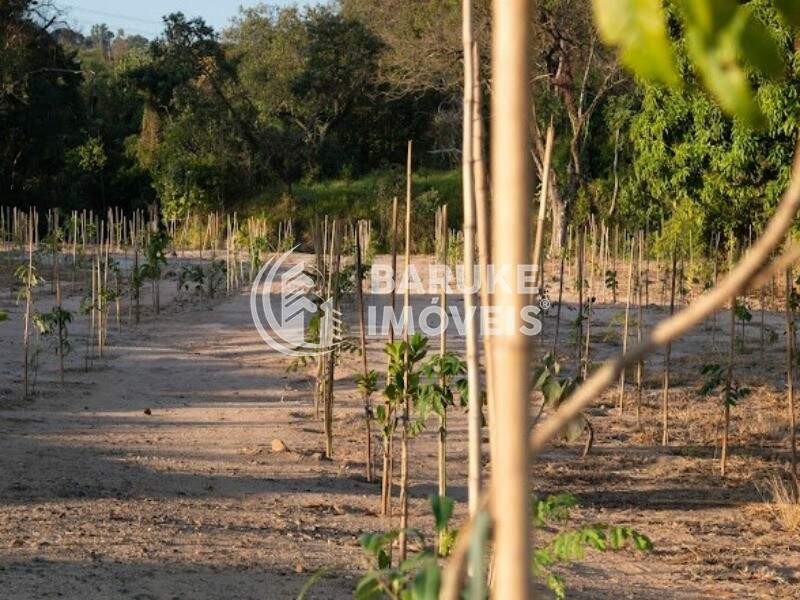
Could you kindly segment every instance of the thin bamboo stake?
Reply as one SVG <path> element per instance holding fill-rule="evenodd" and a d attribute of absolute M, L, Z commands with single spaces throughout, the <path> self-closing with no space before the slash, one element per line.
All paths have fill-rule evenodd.
<path fill-rule="evenodd" d="M 633 282 L 634 256 L 634 241 L 631 239 L 630 250 L 630 259 L 627 284 L 626 299 L 626 304 L 624 316 L 622 347 L 622 354 L 625 355 L 628 347 L 629 329 L 630 308 L 632 296 Z M 622 369 L 619 376 L 618 414 L 621 418 L 624 413 L 625 371 L 626 370 Z"/>
<path fill-rule="evenodd" d="M 796 501 L 800 501 L 800 482 L 798 481 L 797 450 L 796 417 L 794 395 L 794 377 L 796 342 L 796 331 L 794 319 L 794 288 L 792 280 L 792 269 L 788 268 L 785 273 L 786 285 L 786 306 L 787 336 L 787 405 L 788 409 L 790 445 L 791 450 L 790 461 L 790 474 L 792 479 L 793 493 Z"/>
<path fill-rule="evenodd" d="M 381 515 L 388 516 L 391 509 L 391 499 L 393 491 L 394 457 L 394 427 L 390 427 L 389 439 L 384 441 L 383 457 L 381 508 Z M 396 306 L 397 258 L 398 206 L 398 197 L 394 195 L 392 205 L 391 265 L 392 283 L 390 293 L 390 299 L 391 311 L 394 312 Z M 394 418 L 394 408 L 387 398 L 385 407 L 390 423 Z M 393 343 L 395 336 L 393 321 L 389 322 L 389 343 Z"/>
<path fill-rule="evenodd" d="M 406 346 L 404 361 L 405 365 L 404 374 L 404 391 L 401 439 L 400 507 L 399 560 L 401 564 L 407 557 L 408 502 L 409 468 L 409 426 L 411 407 L 411 398 L 408 392 L 409 384 L 408 376 L 410 367 L 408 346 L 410 339 L 410 325 L 409 321 L 410 301 L 411 228 L 412 174 L 412 164 L 413 142 L 409 141 L 407 159 L 406 211 L 405 222 L 405 280 L 403 322 L 403 333 Z"/>
<path fill-rule="evenodd" d="M 356 290 L 357 308 L 359 316 L 360 336 L 360 343 L 362 359 L 363 377 L 369 376 L 368 365 L 364 311 L 364 307 L 362 267 L 362 258 L 360 228 L 357 223 L 355 230 L 356 252 Z M 364 392 L 365 442 L 365 474 L 367 481 L 371 483 L 373 479 L 372 446 L 372 436 L 371 432 L 372 412 L 369 393 Z"/>
<path fill-rule="evenodd" d="M 644 236 L 641 230 L 639 232 L 639 253 L 637 265 L 636 287 L 637 291 L 637 343 L 641 343 L 643 336 L 643 300 L 644 302 L 643 293 L 642 269 L 643 261 Z M 644 361 L 640 360 L 637 364 L 636 375 L 636 388 L 637 392 L 636 413 L 636 418 L 637 428 L 641 429 L 642 425 L 641 416 L 641 409 L 643 397 L 643 379 Z"/>
<path fill-rule="evenodd" d="M 539 207 L 532 265 L 539 265 L 542 252 L 544 230 L 548 193 L 549 176 L 551 167 L 551 160 L 554 142 L 554 126 L 553 119 L 551 118 L 546 135 L 546 141 L 541 182 Z M 539 281 L 543 282 L 543 274 L 539 273 Z"/>
<path fill-rule="evenodd" d="M 665 350 L 664 365 L 664 378 L 662 398 L 662 446 L 667 446 L 669 438 L 668 433 L 668 413 L 669 399 L 671 355 L 672 344 L 668 343 Z M 675 303 L 676 281 L 677 253 L 676 247 L 673 245 L 672 256 L 671 285 L 670 302 L 670 316 L 674 316 Z"/>
<path fill-rule="evenodd" d="M 484 146 L 485 135 L 483 117 L 483 104 L 480 74 L 480 58 L 477 40 L 473 44 L 473 82 L 474 86 L 473 97 L 473 136 L 474 176 L 478 255 L 480 278 L 480 302 L 483 310 L 489 310 L 492 304 L 489 287 L 489 265 L 491 265 L 491 231 L 488 182 Z M 488 415 L 488 422 L 490 446 L 490 464 L 494 465 L 496 454 L 496 437 L 495 426 L 497 410 L 495 396 L 492 386 L 494 379 L 494 372 L 492 348 L 492 335 L 487 330 L 483 336 L 484 365 Z M 447 224 L 445 219 L 445 230 L 447 230 Z"/>
<path fill-rule="evenodd" d="M 444 280 L 440 292 L 440 304 L 442 324 L 440 336 L 440 356 L 444 357 L 447 350 L 447 297 L 448 275 L 448 232 L 447 205 L 443 205 L 440 214 L 440 238 L 442 242 L 440 261 L 444 271 Z M 438 492 L 440 497 L 445 497 L 447 493 L 446 456 L 447 428 L 447 406 L 445 405 L 439 420 L 438 441 Z M 444 388 L 444 374 L 440 382 Z"/>
<path fill-rule="evenodd" d="M 327 353 L 326 382 L 325 387 L 324 404 L 325 454 L 328 459 L 333 458 L 333 391 L 335 379 L 336 348 L 330 348 Z M 338 306 L 339 292 L 338 278 L 340 267 L 341 228 L 338 221 L 334 220 L 332 224 L 332 234 L 328 291 L 327 297 L 330 303 L 330 310 L 335 312 Z M 329 327 L 333 327 L 333 315 L 326 315 Z"/>
<path fill-rule="evenodd" d="M 28 399 L 29 395 L 29 375 L 30 357 L 29 352 L 30 326 L 32 318 L 33 292 L 32 294 L 33 268 L 33 219 L 31 214 L 28 224 L 28 265 L 26 287 L 26 304 L 24 322 L 23 349 L 24 355 L 24 399 Z"/>
<path fill-rule="evenodd" d="M 578 238 L 577 244 L 578 244 L 576 260 L 577 281 L 576 281 L 578 301 L 578 315 L 576 321 L 576 351 L 577 369 L 582 371 L 583 339 L 583 329 L 584 309 L 583 305 L 584 299 L 584 259 L 586 230 L 583 226 L 576 234 Z"/>
<path fill-rule="evenodd" d="M 468 392 L 468 502 L 470 514 L 475 514 L 478 505 L 481 485 L 481 400 L 478 358 L 478 322 L 476 318 L 475 270 L 476 224 L 475 219 L 473 133 L 472 124 L 474 107 L 473 102 L 473 47 L 472 0 L 463 0 L 462 21 L 462 30 L 464 53 L 463 142 L 462 163 L 464 258 L 465 284 L 464 292 L 465 334 Z"/>
<path fill-rule="evenodd" d="M 733 389 L 733 371 L 735 359 L 736 323 L 736 311 L 737 295 L 732 295 L 730 303 L 729 355 L 725 381 L 725 386 L 723 398 L 723 430 L 721 444 L 720 469 L 720 477 L 725 478 L 726 474 L 728 451 L 728 443 L 730 423 L 730 400 Z M 729 270 L 732 270 L 733 265 L 734 245 L 733 239 L 731 237 L 729 253 Z"/>

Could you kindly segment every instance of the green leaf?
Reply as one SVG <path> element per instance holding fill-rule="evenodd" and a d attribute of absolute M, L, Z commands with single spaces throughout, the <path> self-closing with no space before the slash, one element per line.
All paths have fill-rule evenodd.
<path fill-rule="evenodd" d="M 554 378 L 550 378 L 542 385 L 542 390 L 546 405 L 549 406 L 555 405 L 561 398 L 563 389 L 559 381 Z"/>
<path fill-rule="evenodd" d="M 354 596 L 356 600 L 375 600 L 381 597 L 382 592 L 378 574 L 374 572 L 370 572 L 361 579 L 355 591 Z"/>
<path fill-rule="evenodd" d="M 430 560 L 424 567 L 414 580 L 413 585 L 413 596 L 414 600 L 437 600 L 441 583 L 441 570 L 435 560 Z"/>
<path fill-rule="evenodd" d="M 774 4 L 786 22 L 794 26 L 800 26 L 800 3 L 795 0 L 774 0 Z"/>
<path fill-rule="evenodd" d="M 681 0 L 686 32 L 686 46 L 705 86 L 717 100 L 725 112 L 738 118 L 749 127 L 756 128 L 764 124 L 764 116 L 756 100 L 755 95 L 741 60 L 743 55 L 753 68 L 769 77 L 775 77 L 781 74 L 785 69 L 777 43 L 763 25 L 757 20 L 749 6 L 740 6 L 736 0 L 717 0 L 713 1 Z"/>
<path fill-rule="evenodd" d="M 562 434 L 568 442 L 573 442 L 579 439 L 587 429 L 587 420 L 583 415 L 579 415 L 568 422 L 562 430 Z"/>
<path fill-rule="evenodd" d="M 391 559 L 387 552 L 383 548 L 378 552 L 377 559 L 378 569 L 382 569 L 381 570 L 389 568 L 391 565 Z"/>
<path fill-rule="evenodd" d="M 552 573 L 548 573 L 545 580 L 547 586 L 554 594 L 558 600 L 563 600 L 566 596 L 566 585 L 563 577 Z"/>
<path fill-rule="evenodd" d="M 666 21 L 661 0 L 592 0 L 599 30 L 605 42 L 620 47 L 622 61 L 642 78 L 675 87 L 680 85 L 673 48 L 667 34 Z"/>
<path fill-rule="evenodd" d="M 455 504 L 455 501 L 445 496 L 434 495 L 430 499 L 432 510 L 435 520 L 435 526 L 437 531 L 442 531 L 446 529 L 449 522 L 452 517 Z"/>
<path fill-rule="evenodd" d="M 634 530 L 632 533 L 633 540 L 636 548 L 641 551 L 645 552 L 649 552 L 653 550 L 654 545 L 650 538 Z"/>
<path fill-rule="evenodd" d="M 305 600 L 309 592 L 321 577 L 331 570 L 327 568 L 321 568 L 312 575 L 303 586 L 298 595 L 296 600 Z"/>
<path fill-rule="evenodd" d="M 741 49 L 749 64 L 768 78 L 778 78 L 785 73 L 785 65 L 782 53 L 776 41 L 767 28 L 754 16 L 750 7 L 743 7 L 739 9 L 744 16 L 744 24 L 741 34 Z"/>

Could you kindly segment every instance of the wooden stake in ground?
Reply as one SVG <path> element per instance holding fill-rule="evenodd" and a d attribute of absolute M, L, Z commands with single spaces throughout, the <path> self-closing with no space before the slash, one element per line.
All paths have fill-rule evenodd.
<path fill-rule="evenodd" d="M 393 482 L 393 450 L 394 428 L 392 425 L 388 439 L 384 439 L 382 474 L 381 505 L 381 515 L 386 516 L 390 513 Z M 392 285 L 390 292 L 390 300 L 391 310 L 393 313 L 396 305 L 397 239 L 398 225 L 398 199 L 395 195 L 392 203 L 391 268 Z M 389 422 L 394 419 L 394 409 L 387 398 L 385 407 Z M 393 322 L 390 318 L 389 329 L 389 342 L 393 344 L 395 336 Z"/>
<path fill-rule="evenodd" d="M 786 309 L 787 335 L 787 402 L 789 422 L 790 448 L 791 447 L 790 463 L 794 500 L 800 500 L 800 484 L 798 480 L 797 457 L 796 418 L 794 399 L 794 378 L 796 343 L 796 332 L 794 320 L 794 309 L 795 297 L 792 276 L 792 268 L 786 270 Z"/>
<path fill-rule="evenodd" d="M 447 329 L 446 325 L 448 321 L 447 310 L 448 262 L 448 236 L 449 232 L 447 214 L 447 205 L 443 205 L 440 214 L 440 232 L 441 248 L 440 263 L 443 268 L 443 281 L 440 293 L 440 303 L 442 324 L 440 338 L 440 356 L 444 357 L 447 350 Z M 438 441 L 438 492 L 440 497 L 445 497 L 447 493 L 446 454 L 447 428 L 447 408 L 445 404 L 439 420 Z M 444 389 L 445 376 L 443 374 L 440 383 Z"/>
<path fill-rule="evenodd" d="M 664 381 L 662 397 L 662 446 L 668 445 L 668 411 L 669 397 L 671 352 L 672 344 L 668 343 L 665 350 L 664 367 Z M 672 256 L 671 287 L 670 300 L 670 316 L 674 315 L 675 303 L 676 281 L 677 255 L 676 247 L 673 245 Z"/>
<path fill-rule="evenodd" d="M 481 399 L 478 358 L 478 317 L 476 313 L 475 274 L 475 238 L 476 234 L 473 159 L 473 138 L 472 121 L 474 109 L 473 104 L 473 64 L 472 0 L 464 0 L 462 29 L 464 50 L 463 146 L 462 165 L 464 257 L 465 287 L 464 292 L 465 334 L 468 392 L 468 499 L 470 514 L 477 512 L 481 483 L 480 475 L 481 465 Z"/>
<path fill-rule="evenodd" d="M 643 274 L 642 270 L 643 260 L 643 243 L 644 236 L 641 230 L 639 232 L 639 253 L 637 265 L 636 287 L 637 289 L 637 343 L 641 344 L 643 337 L 643 286 Z M 643 393 L 643 379 L 644 361 L 640 360 L 637 364 L 636 377 L 637 398 L 636 407 L 636 416 L 637 428 L 641 429 L 642 425 L 641 418 L 641 409 Z"/>
<path fill-rule="evenodd" d="M 489 310 L 492 304 L 489 286 L 489 266 L 491 262 L 491 247 L 489 197 L 487 172 L 484 150 L 485 132 L 483 118 L 483 109 L 480 68 L 480 60 L 477 41 L 473 42 L 473 135 L 474 177 L 478 255 L 480 274 L 480 302 L 483 310 Z M 487 331 L 483 336 L 484 362 L 488 416 L 488 424 L 490 444 L 490 464 L 494 464 L 496 453 L 496 436 L 493 432 L 494 428 L 496 410 L 495 397 L 491 384 L 493 380 L 492 334 Z"/>
<path fill-rule="evenodd" d="M 626 297 L 626 304 L 624 316 L 622 347 L 622 356 L 626 354 L 628 345 L 629 331 L 630 307 L 632 295 L 634 262 L 634 240 L 631 240 L 629 270 L 628 275 Z M 619 378 L 619 388 L 618 411 L 620 418 L 624 413 L 625 369 L 622 369 Z"/>
<path fill-rule="evenodd" d="M 410 366 L 408 346 L 410 339 L 410 273 L 411 251 L 411 211 L 412 189 L 412 160 L 413 144 L 410 140 L 408 144 L 405 231 L 405 281 L 403 319 L 403 333 L 406 346 L 404 361 L 404 391 L 401 438 L 400 508 L 399 560 L 401 564 L 407 557 L 408 501 L 409 469 L 408 465 L 409 455 L 409 425 L 412 400 L 408 392 L 409 386 L 408 378 Z"/>
<path fill-rule="evenodd" d="M 62 290 L 60 278 L 60 246 L 55 257 L 54 276 L 55 280 L 56 306 L 58 343 L 59 370 L 60 384 L 64 385 L 64 361 L 65 347 L 64 314 L 62 310 Z M 58 239 L 54 237 L 54 240 Z"/>
<path fill-rule="evenodd" d="M 720 470 L 720 474 L 723 479 L 726 475 L 726 471 L 728 450 L 728 443 L 730 420 L 730 409 L 733 390 L 733 371 L 735 359 L 736 325 L 736 312 L 737 298 L 734 294 L 730 301 L 730 324 L 729 353 L 724 392 L 723 395 L 723 431 L 721 445 Z M 733 266 L 734 244 L 733 239 L 730 240 L 729 261 L 729 271 Z"/>
<path fill-rule="evenodd" d="M 361 239 L 360 232 L 360 224 L 356 223 L 355 231 L 356 251 L 356 280 L 355 285 L 360 331 L 360 345 L 361 349 L 363 374 L 365 378 L 369 376 L 366 341 L 366 332 L 364 314 L 364 310 Z M 364 391 L 364 411 L 366 434 L 365 474 L 368 482 L 373 482 L 371 425 L 372 419 L 372 409 L 370 403 L 370 394 Z"/>
<path fill-rule="evenodd" d="M 137 326 L 140 321 L 140 297 L 141 287 L 139 263 L 139 236 L 136 232 L 134 244 L 134 259 L 133 272 L 131 276 L 132 293 L 134 309 L 134 322 Z"/>
<path fill-rule="evenodd" d="M 578 301 L 578 314 L 576 320 L 575 332 L 576 340 L 576 350 L 577 368 L 581 373 L 583 370 L 583 365 L 582 361 L 583 353 L 583 344 L 584 296 L 584 262 L 585 240 L 586 234 L 584 226 L 577 233 L 578 240 L 577 259 L 577 278 L 576 282 Z"/>
<path fill-rule="evenodd" d="M 546 135 L 546 142 L 541 181 L 539 208 L 534 246 L 532 265 L 540 265 L 541 259 L 547 203 L 547 193 L 549 181 L 549 177 L 554 140 L 554 126 L 552 117 Z M 540 292 L 544 284 L 543 273 L 539 271 L 537 281 L 539 282 Z"/>
<path fill-rule="evenodd" d="M 335 348 L 329 348 L 327 356 L 326 378 L 324 402 L 324 420 L 326 451 L 326 457 L 330 460 L 333 456 L 333 391 L 335 376 L 336 353 Z M 338 277 L 340 268 L 340 251 L 341 227 L 338 221 L 334 220 L 332 224 L 332 237 L 330 259 L 329 281 L 327 298 L 330 312 L 335 313 L 338 307 L 339 293 Z M 327 335 L 321 338 L 321 344 L 327 339 L 333 341 L 335 335 L 333 329 L 333 314 L 327 314 L 322 317 L 328 321 L 326 328 L 320 327 L 320 331 L 327 330 Z"/>
<path fill-rule="evenodd" d="M 29 352 L 30 328 L 32 317 L 33 293 L 32 294 L 33 278 L 33 237 L 34 239 L 33 229 L 34 225 L 33 214 L 31 211 L 28 223 L 28 259 L 27 278 L 25 282 L 25 290 L 26 304 L 24 322 L 23 347 L 24 357 L 24 371 L 23 375 L 24 385 L 24 397 L 26 400 L 29 396 L 29 375 L 30 357 Z"/>
<path fill-rule="evenodd" d="M 324 275 L 328 272 L 327 261 L 328 233 L 328 217 L 326 214 L 324 222 L 324 230 L 318 219 L 315 223 L 314 246 L 316 267 L 318 276 L 316 284 L 318 289 L 318 293 L 321 297 L 326 295 L 326 290 L 328 278 Z M 319 354 L 316 358 L 316 377 L 314 389 L 314 406 L 315 418 L 319 419 L 321 414 L 321 409 L 324 402 L 324 393 L 326 380 L 325 375 L 325 370 L 327 362 L 327 357 L 323 354 Z"/>
<path fill-rule="evenodd" d="M 531 529 L 530 525 L 529 454 L 525 450 L 528 435 L 531 367 L 530 337 L 525 335 L 520 315 L 528 301 L 528 296 L 522 293 L 517 277 L 512 276 L 509 287 L 499 285 L 495 295 L 495 307 L 501 327 L 492 344 L 495 378 L 492 384 L 497 403 L 496 427 L 497 455 L 493 473 L 495 518 L 494 598 L 524 600 L 531 595 L 530 564 Z M 493 41 L 492 68 L 493 73 L 491 167 L 494 204 L 493 219 L 493 259 L 498 270 L 506 269 L 513 274 L 531 258 L 530 182 L 528 140 L 530 107 L 528 51 L 531 16 L 529 0 L 493 0 L 492 37 Z"/>
<path fill-rule="evenodd" d="M 553 341 L 552 353 L 554 358 L 557 359 L 559 335 L 563 301 L 563 295 L 565 284 L 565 264 L 567 260 L 567 251 L 562 247 L 559 252 L 560 257 L 559 280 L 559 285 L 556 320 Z"/>

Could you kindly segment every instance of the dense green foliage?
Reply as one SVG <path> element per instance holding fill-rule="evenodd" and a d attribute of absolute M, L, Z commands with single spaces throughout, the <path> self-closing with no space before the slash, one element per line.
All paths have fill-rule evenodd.
<path fill-rule="evenodd" d="M 676 44 L 677 59 L 685 86 L 668 89 L 643 82 L 636 91 L 637 111 L 629 120 L 628 135 L 631 150 L 628 182 L 621 196 L 621 208 L 626 218 L 657 225 L 661 219 L 672 219 L 671 225 L 664 232 L 669 239 L 667 247 L 692 231 L 694 240 L 709 239 L 711 232 L 730 231 L 744 237 L 762 225 L 774 207 L 787 181 L 797 132 L 799 102 L 797 97 L 798 73 L 793 36 L 767 0 L 750 2 L 748 15 L 757 19 L 767 39 L 778 48 L 780 60 L 788 65 L 787 73 L 780 79 L 750 75 L 758 91 L 752 95 L 756 108 L 743 108 L 744 116 L 730 119 L 708 94 L 694 84 L 695 71 L 682 43 Z M 750 110 L 757 110 L 763 120 L 761 128 L 750 128 Z"/>
<path fill-rule="evenodd" d="M 574 526 L 570 522 L 574 508 L 578 506 L 578 499 L 570 494 L 558 494 L 543 499 L 533 498 L 532 525 L 539 535 L 548 539 L 534 549 L 531 566 L 532 575 L 546 585 L 556 599 L 566 599 L 566 580 L 562 574 L 564 567 L 583 561 L 590 552 L 602 553 L 623 551 L 647 553 L 653 550 L 653 543 L 647 536 L 628 526 L 591 523 Z M 423 549 L 397 565 L 393 565 L 392 545 L 399 535 L 399 530 L 364 534 L 359 538 L 362 547 L 373 568 L 360 580 L 354 595 L 357 600 L 370 600 L 387 597 L 408 600 L 434 600 L 438 598 L 442 582 L 442 571 L 433 548 L 425 543 L 425 537 L 418 530 L 411 530 L 407 533 L 417 540 Z M 486 593 L 483 581 L 483 573 L 486 566 L 486 542 L 488 535 L 488 514 L 478 513 L 470 538 L 471 574 L 466 598 L 484 598 Z M 432 496 L 430 500 L 436 533 L 449 531 L 454 538 L 459 532 L 447 528 L 454 511 L 454 501 L 446 497 Z"/>

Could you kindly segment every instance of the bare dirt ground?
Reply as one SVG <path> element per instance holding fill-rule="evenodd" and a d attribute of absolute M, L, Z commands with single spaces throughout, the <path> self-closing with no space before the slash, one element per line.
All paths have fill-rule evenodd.
<path fill-rule="evenodd" d="M 358 535 L 397 525 L 378 516 L 379 484 L 367 484 L 363 475 L 363 423 L 361 401 L 351 379 L 359 363 L 353 356 L 337 371 L 334 461 L 321 461 L 322 424 L 314 418 L 310 381 L 306 372 L 287 373 L 288 359 L 267 348 L 252 325 L 246 292 L 211 301 L 174 302 L 174 282 L 164 282 L 162 296 L 167 305 L 160 316 L 147 313 L 138 329 L 111 327 L 110 349 L 85 372 L 83 362 L 84 317 L 71 326 L 76 350 L 62 387 L 51 353 L 43 354 L 35 400 L 21 401 L 21 312 L 9 298 L 7 273 L 0 305 L 12 314 L 0 329 L 0 598 L 293 599 L 314 571 L 328 568 L 309 598 L 349 598 L 365 568 Z M 726 316 L 701 329 L 674 346 L 671 447 L 660 449 L 659 414 L 662 355 L 654 355 L 646 365 L 641 431 L 635 426 L 633 390 L 629 391 L 625 418 L 616 417 L 616 390 L 597 400 L 589 413 L 596 432 L 595 448 L 587 458 L 580 458 L 582 443 L 554 446 L 532 470 L 537 495 L 572 491 L 581 501 L 572 521 L 630 524 L 653 539 L 654 553 L 593 554 L 565 571 L 570 598 L 800 598 L 800 533 L 786 531 L 766 506 L 758 486 L 787 461 L 782 315 L 769 313 L 767 323 L 777 333 L 762 357 L 756 325 L 748 325 L 748 340 L 738 353 L 737 379 L 755 389 L 733 412 L 730 476 L 721 482 L 716 459 L 721 408 L 717 398 L 698 398 L 699 366 L 723 359 Z M 427 497 L 435 491 L 435 439 L 432 429 L 412 441 L 411 495 L 412 524 L 430 533 L 432 524 Z M 458 409 L 451 416 L 449 459 L 450 494 L 458 501 L 456 521 L 464 517 L 466 501 L 466 421 Z M 598 360 L 619 351 L 619 305 L 596 310 L 592 351 Z M 371 344 L 370 359 L 376 369 L 384 365 L 379 343 Z M 667 313 L 662 306 L 645 309 L 648 326 Z M 562 326 L 561 352 L 572 356 L 568 326 Z M 272 452 L 271 441 L 284 440 L 290 451 Z M 544 339 L 551 340 L 553 317 L 546 319 Z M 46 310 L 53 297 L 41 294 L 37 301 Z M 574 319 L 574 306 L 563 317 Z"/>

